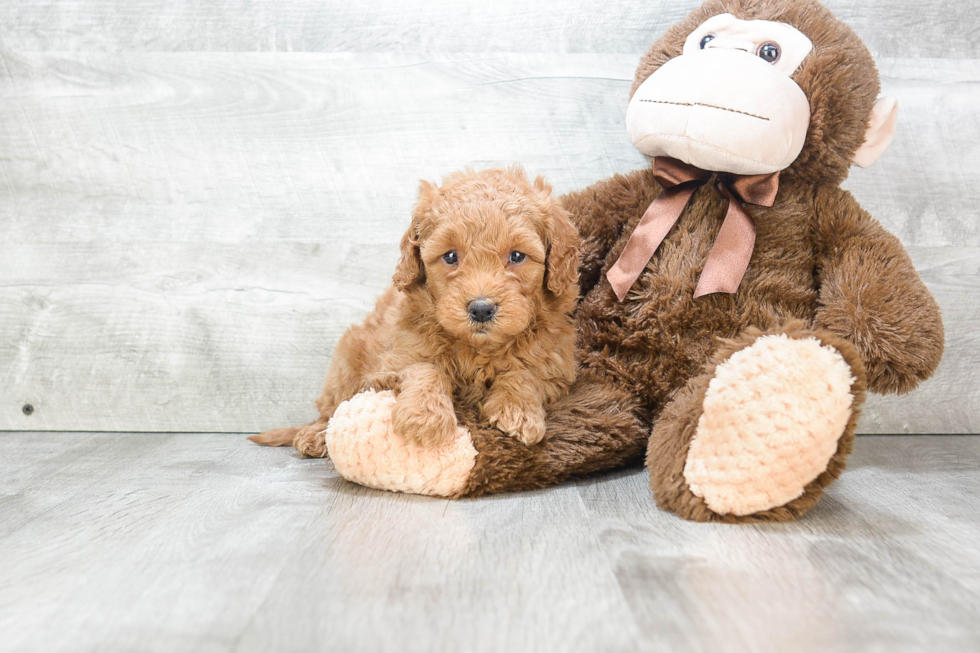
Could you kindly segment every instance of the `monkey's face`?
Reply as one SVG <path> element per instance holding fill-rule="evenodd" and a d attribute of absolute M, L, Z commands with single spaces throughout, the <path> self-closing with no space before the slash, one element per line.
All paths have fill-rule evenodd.
<path fill-rule="evenodd" d="M 810 120 L 810 106 L 807 96 L 792 77 L 813 48 L 810 39 L 796 28 L 785 23 L 763 20 L 741 20 L 728 13 L 712 16 L 691 32 L 685 40 L 682 54 L 664 63 L 637 88 L 629 104 L 626 121 L 629 139 L 643 154 L 676 158 L 706 170 L 750 175 L 771 173 L 787 168 L 799 155 L 804 145 Z"/>

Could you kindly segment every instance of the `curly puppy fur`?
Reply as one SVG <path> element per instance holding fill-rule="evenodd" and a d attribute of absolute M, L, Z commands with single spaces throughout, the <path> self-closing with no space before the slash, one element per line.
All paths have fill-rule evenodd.
<path fill-rule="evenodd" d="M 393 412 L 393 430 L 408 441 L 428 445 L 442 443 L 457 433 L 456 407 L 476 407 L 490 424 L 530 446 L 545 436 L 545 406 L 565 394 L 575 378 L 575 329 L 570 315 L 577 303 L 579 238 L 566 213 L 542 178 L 529 182 L 522 168 L 454 172 L 438 187 L 422 181 L 411 224 L 401 242 L 401 256 L 390 287 L 363 324 L 350 328 L 338 344 L 324 388 L 316 403 L 321 419 L 300 429 L 277 429 L 249 438 L 257 443 L 278 446 L 292 443 L 298 450 L 314 458 L 327 456 L 323 430 L 338 405 L 364 389 L 393 390 L 399 395 Z"/>

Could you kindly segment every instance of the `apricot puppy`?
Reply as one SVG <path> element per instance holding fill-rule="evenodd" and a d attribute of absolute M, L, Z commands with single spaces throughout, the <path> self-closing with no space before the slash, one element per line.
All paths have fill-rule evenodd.
<path fill-rule="evenodd" d="M 394 432 L 411 442 L 434 446 L 455 436 L 457 425 L 455 405 L 480 405 L 483 416 L 500 430 L 531 446 L 545 436 L 545 405 L 564 394 L 575 377 L 575 333 L 570 316 L 576 305 L 578 289 L 578 234 L 542 177 L 530 183 L 521 167 L 516 167 L 452 173 L 438 188 L 423 180 L 410 226 L 401 242 L 401 257 L 393 278 L 393 287 L 386 291 L 364 323 L 350 328 L 338 343 L 322 394 L 316 402 L 321 418 L 301 429 L 276 429 L 250 438 L 263 445 L 293 444 L 302 453 L 316 457 L 327 456 L 323 432 L 337 406 L 364 389 L 393 390 L 398 394 L 392 417 Z"/>

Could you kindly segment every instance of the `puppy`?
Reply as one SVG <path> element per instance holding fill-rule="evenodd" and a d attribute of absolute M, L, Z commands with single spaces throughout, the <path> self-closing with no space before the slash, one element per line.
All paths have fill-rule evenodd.
<path fill-rule="evenodd" d="M 324 431 L 337 406 L 365 389 L 394 390 L 397 396 L 392 416 L 393 431 L 410 442 L 434 446 L 454 437 L 458 426 L 454 405 L 479 405 L 482 414 L 493 426 L 531 446 L 545 436 L 545 406 L 565 393 L 575 377 L 575 333 L 570 314 L 578 303 L 578 235 L 560 204 L 551 197 L 551 188 L 540 176 L 531 184 L 520 166 L 503 169 L 452 173 L 438 188 L 423 180 L 410 226 L 401 241 L 401 255 L 390 287 L 363 324 L 350 328 L 338 343 L 323 391 L 316 402 L 321 419 L 301 428 L 275 429 L 250 438 L 256 443 L 275 446 L 290 444 L 309 457 L 326 457 Z"/>

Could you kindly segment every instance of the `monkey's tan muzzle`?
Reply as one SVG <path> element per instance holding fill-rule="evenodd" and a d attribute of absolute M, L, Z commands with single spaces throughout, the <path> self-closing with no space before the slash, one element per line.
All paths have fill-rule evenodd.
<path fill-rule="evenodd" d="M 629 103 L 626 122 L 629 139 L 643 154 L 675 158 L 705 170 L 745 175 L 767 174 L 786 169 L 803 149 L 810 118 L 810 106 L 805 93 L 790 77 L 759 57 L 743 50 L 716 48 L 679 56 L 665 63 L 640 85 Z"/>

